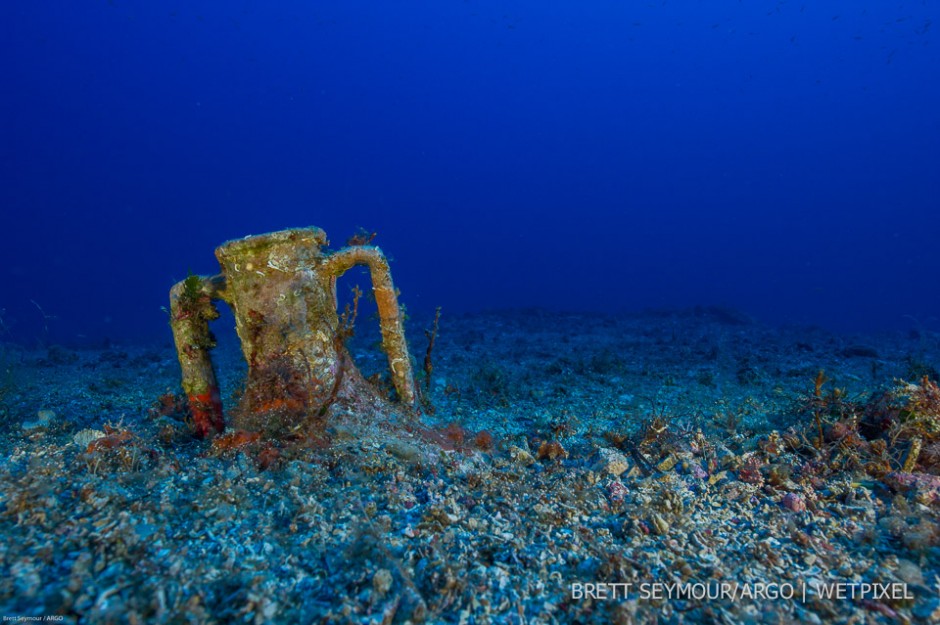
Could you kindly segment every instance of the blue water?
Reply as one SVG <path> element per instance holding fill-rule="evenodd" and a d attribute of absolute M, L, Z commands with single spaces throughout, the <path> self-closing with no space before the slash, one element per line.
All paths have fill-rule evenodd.
<path fill-rule="evenodd" d="M 0 277 L 5 339 L 64 341 L 170 339 L 163 307 L 169 287 L 188 272 L 215 273 L 214 247 L 227 239 L 291 226 L 319 225 L 339 247 L 359 225 L 377 232 L 409 309 L 458 311 L 514 307 L 613 311 L 712 304 L 731 305 L 765 322 L 820 324 L 836 330 L 938 328 L 940 257 L 940 21 L 936 2 L 811 1 L 412 1 L 250 2 L 238 1 L 8 1 L 0 4 L 2 151 Z"/>

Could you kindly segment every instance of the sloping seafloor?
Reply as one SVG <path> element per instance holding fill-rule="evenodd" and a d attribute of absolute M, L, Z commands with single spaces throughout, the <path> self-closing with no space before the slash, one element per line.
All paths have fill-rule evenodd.
<path fill-rule="evenodd" d="M 184 409 L 167 392 L 178 392 L 178 368 L 171 345 L 90 350 L 3 348 L 0 469 L 0 614 L 6 617 L 63 616 L 62 622 L 169 623 L 237 622 L 332 623 L 859 623 L 940 621 L 940 442 L 940 400 L 931 384 L 940 365 L 940 335 L 924 331 L 843 337 L 812 328 L 766 327 L 725 309 L 694 310 L 617 316 L 512 312 L 443 317 L 433 355 L 429 410 L 414 423 L 390 417 L 388 424 L 336 423 L 307 447 L 232 437 L 215 444 L 191 438 Z M 244 372 L 236 343 L 227 338 L 215 353 L 228 407 Z M 383 371 L 383 357 L 365 328 L 350 347 L 364 373 Z M 411 347 L 420 371 L 428 320 L 411 320 Z"/>

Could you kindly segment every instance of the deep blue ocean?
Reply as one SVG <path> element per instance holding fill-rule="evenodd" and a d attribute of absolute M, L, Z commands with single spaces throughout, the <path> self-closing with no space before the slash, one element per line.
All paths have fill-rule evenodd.
<path fill-rule="evenodd" d="M 25 342 L 169 341 L 166 292 L 189 272 L 215 274 L 214 248 L 225 240 L 293 226 L 320 225 L 338 248 L 360 227 L 378 233 L 375 242 L 393 259 L 392 271 L 409 311 L 426 314 L 512 308 L 617 312 L 705 305 L 729 306 L 771 324 L 816 324 L 838 331 L 940 329 L 940 14 L 932 1 L 485 1 L 64 1 L 0 3 L 0 117 L 1 339 Z"/>

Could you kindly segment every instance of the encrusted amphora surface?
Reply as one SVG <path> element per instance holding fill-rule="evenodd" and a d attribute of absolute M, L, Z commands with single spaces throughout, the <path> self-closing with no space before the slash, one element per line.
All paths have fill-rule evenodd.
<path fill-rule="evenodd" d="M 352 246 L 326 253 L 327 236 L 320 228 L 312 227 L 275 232 L 227 242 L 215 250 L 222 272 L 214 277 L 191 276 L 171 289 L 171 324 L 182 370 L 182 385 L 189 399 L 196 432 L 203 437 L 219 433 L 226 427 L 210 350 L 214 345 L 208 323 L 219 316 L 214 303 L 220 299 L 231 307 L 248 369 L 245 391 L 238 406 L 231 413 L 234 427 L 274 436 L 283 435 L 325 415 L 334 402 L 376 396 L 357 369 L 344 345 L 344 337 L 337 309 L 335 279 L 357 264 L 369 266 L 390 375 L 400 403 L 410 407 L 415 403 L 415 388 L 399 305 L 386 258 L 376 246 Z"/>

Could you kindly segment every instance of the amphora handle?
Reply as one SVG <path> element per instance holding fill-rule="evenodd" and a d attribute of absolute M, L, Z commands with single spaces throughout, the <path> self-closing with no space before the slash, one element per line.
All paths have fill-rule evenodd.
<path fill-rule="evenodd" d="M 372 246 L 350 246 L 334 252 L 324 259 L 323 269 L 335 278 L 340 276 L 356 265 L 366 265 L 369 269 L 376 303 L 379 316 L 383 347 L 388 357 L 390 375 L 400 401 L 409 406 L 413 406 L 415 401 L 415 387 L 412 368 L 405 336 L 402 316 L 387 260 L 379 248 Z"/>
<path fill-rule="evenodd" d="M 215 347 L 215 340 L 209 328 L 209 322 L 220 317 L 214 301 L 224 300 L 225 282 L 224 276 L 220 275 L 209 278 L 192 275 L 177 284 L 170 290 L 170 322 L 182 372 L 182 385 L 189 401 L 195 434 L 201 438 L 221 433 L 225 429 L 220 392 L 209 350 Z"/>

